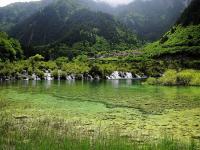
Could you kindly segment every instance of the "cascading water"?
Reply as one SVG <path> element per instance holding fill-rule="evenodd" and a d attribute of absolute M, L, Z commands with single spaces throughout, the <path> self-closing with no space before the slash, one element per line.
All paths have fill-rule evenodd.
<path fill-rule="evenodd" d="M 44 74 L 45 78 L 44 76 L 45 80 L 51 81 L 52 79 L 53 81 L 53 79 L 50 72 L 49 71 L 45 71 L 47 72 Z"/>
<path fill-rule="evenodd" d="M 128 72 L 124 72 L 114 71 L 110 76 L 106 76 L 106 79 L 111 80 L 126 79 L 137 79 L 148 78 L 145 76 L 141 76 L 137 74 L 133 75 L 132 73 Z"/>
<path fill-rule="evenodd" d="M 66 80 L 72 81 L 70 80 L 75 80 L 75 75 L 71 74 L 73 75 L 68 75 L 66 76 Z"/>
<path fill-rule="evenodd" d="M 133 79 L 133 77 L 132 73 L 128 72 L 126 73 L 125 74 L 125 79 Z"/>

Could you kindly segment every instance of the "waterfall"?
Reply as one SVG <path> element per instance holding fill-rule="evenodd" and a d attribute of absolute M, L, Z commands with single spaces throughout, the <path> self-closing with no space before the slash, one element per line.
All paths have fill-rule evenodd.
<path fill-rule="evenodd" d="M 124 72 L 114 71 L 110 76 L 106 76 L 106 77 L 108 80 L 119 79 L 133 79 L 133 77 L 132 73 L 128 72 Z"/>
<path fill-rule="evenodd" d="M 142 77 L 140 75 L 136 74 L 135 73 L 136 78 L 141 79 Z"/>
<path fill-rule="evenodd" d="M 73 75 L 68 75 L 66 76 L 66 80 L 72 81 L 70 80 L 75 80 L 75 75 L 71 74 Z"/>
<path fill-rule="evenodd" d="M 45 78 L 44 76 L 45 80 L 51 81 L 52 79 L 53 81 L 53 79 L 50 72 L 49 71 L 45 71 L 47 72 L 44 74 Z"/>
<path fill-rule="evenodd" d="M 133 77 L 132 73 L 128 72 L 124 74 L 127 74 L 125 75 L 125 79 L 133 79 Z"/>
<path fill-rule="evenodd" d="M 111 79 L 121 79 L 121 78 L 118 71 L 114 71 L 110 76 Z"/>
<path fill-rule="evenodd" d="M 33 73 L 31 78 L 36 81 L 41 80 L 35 73 Z"/>

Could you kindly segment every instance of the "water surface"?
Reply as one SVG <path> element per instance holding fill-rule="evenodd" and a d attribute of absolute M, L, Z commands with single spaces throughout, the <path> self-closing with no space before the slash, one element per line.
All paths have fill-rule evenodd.
<path fill-rule="evenodd" d="M 24 81 L 2 82 L 0 84 L 0 97 L 16 104 L 13 106 L 6 109 L 14 115 L 25 115 L 33 118 L 51 116 L 58 118 L 64 118 L 70 120 L 78 120 L 80 123 L 82 128 L 86 130 L 91 128 L 95 130 L 99 126 L 106 132 L 117 128 L 122 136 L 132 137 L 136 137 L 140 136 L 144 139 L 153 138 L 155 139 L 163 135 L 172 135 L 177 138 L 187 139 L 193 137 L 197 137 L 200 132 L 200 87 L 174 87 L 152 86 L 142 85 L 139 81 L 129 80 L 111 80 L 109 81 L 38 81 Z"/>

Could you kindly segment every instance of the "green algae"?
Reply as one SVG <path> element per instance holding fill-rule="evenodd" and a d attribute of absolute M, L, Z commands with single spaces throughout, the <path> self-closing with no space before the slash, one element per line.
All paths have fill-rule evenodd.
<path fill-rule="evenodd" d="M 63 131 L 66 124 L 70 123 L 74 130 L 81 132 L 85 135 L 101 132 L 106 134 L 118 131 L 118 134 L 122 137 L 127 137 L 136 141 L 147 141 L 156 140 L 166 135 L 172 136 L 178 139 L 187 141 L 192 138 L 198 141 L 198 136 L 200 132 L 200 93 L 200 88 L 196 87 L 171 87 L 149 86 L 141 85 L 132 81 L 115 81 L 96 82 L 74 82 L 58 81 L 46 82 L 24 82 L 2 83 L 0 87 L 0 97 L 5 100 L 0 102 L 1 113 L 7 112 L 10 122 L 17 126 L 16 122 L 23 121 L 23 124 L 29 127 L 33 127 L 35 123 L 42 121 L 52 125 L 53 126 Z M 56 122 L 62 122 L 59 124 Z"/>

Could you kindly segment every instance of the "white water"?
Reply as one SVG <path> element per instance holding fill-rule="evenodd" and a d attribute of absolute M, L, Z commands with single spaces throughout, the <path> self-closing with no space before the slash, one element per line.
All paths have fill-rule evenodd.
<path fill-rule="evenodd" d="M 32 75 L 32 79 L 38 81 L 36 80 L 41 80 L 34 72 Z"/>
<path fill-rule="evenodd" d="M 136 80 L 137 79 L 147 78 L 144 76 L 145 77 L 141 77 L 141 76 L 137 74 L 133 75 L 132 73 L 128 72 L 124 72 L 114 71 L 110 76 L 106 76 L 107 79 L 110 80 L 126 79 L 134 79 L 136 76 Z"/>
<path fill-rule="evenodd" d="M 128 72 L 126 73 L 125 74 L 125 79 L 133 79 L 133 77 L 132 73 Z"/>
<path fill-rule="evenodd" d="M 72 81 L 70 80 L 75 80 L 75 75 L 71 74 L 73 75 L 68 75 L 66 76 L 66 80 Z"/>
<path fill-rule="evenodd" d="M 53 80 L 53 79 L 50 72 L 48 71 L 46 71 L 44 75 L 44 79 L 49 81 Z"/>

